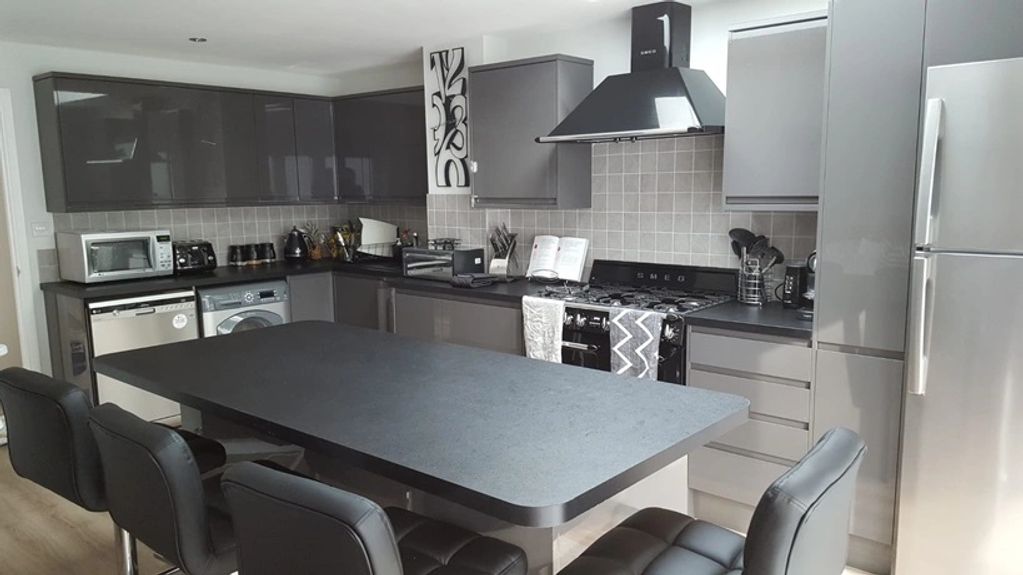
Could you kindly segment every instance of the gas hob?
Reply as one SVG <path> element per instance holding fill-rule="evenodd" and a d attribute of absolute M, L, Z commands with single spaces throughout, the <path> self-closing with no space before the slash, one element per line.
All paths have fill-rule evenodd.
<path fill-rule="evenodd" d="M 661 287 L 636 287 L 621 285 L 598 285 L 575 288 L 554 287 L 548 286 L 545 291 L 544 297 L 564 300 L 569 307 L 586 307 L 592 309 L 621 307 L 654 311 L 669 314 L 684 314 L 700 310 L 733 299 L 732 295 L 705 291 L 690 291 Z"/>

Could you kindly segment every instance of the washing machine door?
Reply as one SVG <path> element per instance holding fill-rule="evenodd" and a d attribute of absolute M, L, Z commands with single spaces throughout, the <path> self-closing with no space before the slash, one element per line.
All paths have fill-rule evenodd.
<path fill-rule="evenodd" d="M 217 327 L 217 335 L 223 335 L 285 324 L 285 318 L 276 313 L 264 310 L 251 310 L 237 313 L 222 321 Z"/>

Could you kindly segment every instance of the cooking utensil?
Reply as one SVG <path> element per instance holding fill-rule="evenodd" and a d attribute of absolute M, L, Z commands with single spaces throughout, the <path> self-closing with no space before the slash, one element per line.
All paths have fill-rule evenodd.
<path fill-rule="evenodd" d="M 757 236 L 747 229 L 741 228 L 735 228 L 729 231 L 729 236 L 733 241 L 738 242 L 740 246 L 744 246 L 748 249 L 755 243 Z"/>
<path fill-rule="evenodd" d="M 765 251 L 762 257 L 767 258 L 769 262 L 765 268 L 766 270 L 770 270 L 775 265 L 783 263 L 785 260 L 784 254 L 777 248 L 772 246 Z"/>
<path fill-rule="evenodd" d="M 769 241 L 765 236 L 758 236 L 748 251 L 748 257 L 759 259 L 770 246 Z"/>

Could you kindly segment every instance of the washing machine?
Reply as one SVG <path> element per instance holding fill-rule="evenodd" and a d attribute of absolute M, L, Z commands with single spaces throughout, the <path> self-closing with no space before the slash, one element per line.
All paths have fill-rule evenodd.
<path fill-rule="evenodd" d="M 211 288 L 198 290 L 202 311 L 202 331 L 203 337 L 223 335 L 284 324 L 290 321 L 290 306 L 287 281 L 282 280 Z"/>

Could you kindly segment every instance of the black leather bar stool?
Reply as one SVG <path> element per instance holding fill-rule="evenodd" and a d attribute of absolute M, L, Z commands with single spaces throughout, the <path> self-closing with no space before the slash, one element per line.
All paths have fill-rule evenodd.
<path fill-rule="evenodd" d="M 19 476 L 31 481 L 90 511 L 104 512 L 108 510 L 100 459 L 94 438 L 88 427 L 91 403 L 84 391 L 75 386 L 36 372 L 14 367 L 0 371 L 0 402 L 5 412 L 8 429 L 8 450 L 13 469 Z M 190 433 L 178 431 L 206 471 L 224 465 L 226 455 L 222 445 Z M 116 532 L 120 567 L 123 573 L 135 573 L 135 540 L 120 528 Z"/>
<path fill-rule="evenodd" d="M 527 563 L 525 553 L 519 547 L 400 509 L 383 509 L 368 499 L 307 478 L 277 471 L 251 463 L 239 463 L 230 467 L 223 475 L 223 488 L 230 507 L 238 540 L 240 574 L 249 575 L 277 575 L 283 573 L 301 573 L 305 575 L 334 575 L 340 573 L 355 575 L 526 575 Z"/>
<path fill-rule="evenodd" d="M 558 575 L 748 575 L 842 575 L 847 558 L 848 530 L 856 477 L 866 449 L 862 439 L 849 429 L 837 428 L 829 431 L 801 461 L 772 484 L 761 499 L 754 513 L 747 538 L 715 525 L 664 509 L 643 509 L 600 538 Z"/>
<path fill-rule="evenodd" d="M 230 519 L 219 486 L 219 475 L 204 479 L 185 440 L 168 428 L 147 422 L 112 404 L 103 404 L 91 410 L 90 426 L 100 453 L 109 511 L 116 524 L 152 549 L 187 575 L 228 575 L 236 570 L 235 541 Z"/>

